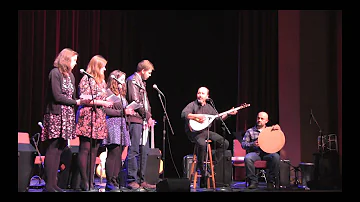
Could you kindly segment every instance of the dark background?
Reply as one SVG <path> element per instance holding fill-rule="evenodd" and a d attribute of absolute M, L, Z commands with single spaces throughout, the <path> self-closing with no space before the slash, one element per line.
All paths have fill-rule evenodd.
<path fill-rule="evenodd" d="M 108 59 L 106 78 L 112 70 L 119 69 L 129 76 L 136 70 L 137 63 L 143 59 L 148 59 L 154 64 L 155 70 L 146 84 L 154 118 L 157 122 L 155 129 L 155 147 L 166 150 L 165 177 L 182 177 L 182 157 L 193 152 L 193 146 L 184 133 L 184 124 L 180 117 L 181 110 L 190 102 L 196 98 L 197 89 L 202 86 L 208 87 L 216 108 L 220 113 L 243 103 L 251 103 L 250 107 L 239 111 L 238 115 L 227 119 L 225 123 L 231 132 L 238 132 L 254 125 L 256 116 L 259 111 L 264 110 L 269 113 L 270 124 L 280 123 L 288 140 L 292 140 L 291 131 L 297 130 L 299 141 L 291 141 L 285 148 L 294 148 L 291 143 L 299 147 L 296 151 L 288 149 L 286 153 L 296 161 L 312 162 L 312 153 L 317 151 L 317 126 L 309 126 L 309 109 L 313 108 L 321 125 L 326 133 L 336 133 L 341 136 L 342 119 L 341 114 L 341 71 L 341 22 L 341 11 L 288 11 L 296 14 L 295 21 L 299 26 L 296 42 L 301 45 L 297 49 L 292 46 L 280 50 L 281 45 L 280 30 L 290 32 L 289 28 L 279 26 L 281 19 L 288 19 L 287 14 L 277 10 L 18 10 L 18 132 L 28 132 L 31 136 L 41 131 L 37 123 L 42 120 L 47 76 L 59 51 L 66 47 L 71 48 L 79 53 L 78 62 L 73 71 L 77 85 L 82 77 L 78 69 L 85 69 L 92 56 L 99 54 Z M 279 82 L 292 75 L 292 68 L 281 63 L 287 59 L 284 53 L 300 56 L 296 66 L 298 82 Z M 280 90 L 282 85 L 293 90 L 298 94 L 297 104 L 296 113 L 288 111 L 289 107 L 281 109 L 286 103 L 289 95 Z M 163 121 L 164 113 L 157 91 L 151 87 L 155 83 L 165 95 L 166 109 L 174 134 L 172 134 L 167 121 Z M 234 136 L 223 131 L 218 123 L 214 129 L 231 142 Z M 280 120 L 288 120 L 293 116 L 297 117 L 295 126 Z M 311 50 L 328 50 L 324 53 L 316 52 L 310 55 Z M 327 91 L 319 97 L 312 94 Z M 164 129 L 166 144 L 162 142 Z M 325 25 L 318 28 L 316 21 Z"/>

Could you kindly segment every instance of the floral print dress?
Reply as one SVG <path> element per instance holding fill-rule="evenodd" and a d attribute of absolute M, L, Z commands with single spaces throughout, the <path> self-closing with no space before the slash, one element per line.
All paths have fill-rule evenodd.
<path fill-rule="evenodd" d="M 77 114 L 76 135 L 90 138 L 95 139 L 104 139 L 107 137 L 108 133 L 106 122 L 106 114 L 104 111 L 102 106 L 95 106 L 95 111 L 92 106 L 80 106 L 78 109 Z M 95 100 L 105 100 L 106 96 L 105 89 L 106 91 L 106 85 L 105 81 L 99 84 L 96 83 L 94 79 L 90 79 L 89 80 L 87 76 L 83 76 L 79 84 L 79 91 L 80 95 L 93 95 Z M 91 89 L 90 87 L 91 84 Z"/>
<path fill-rule="evenodd" d="M 75 115 L 74 106 L 61 105 L 61 114 L 57 115 L 58 114 L 44 114 L 43 125 L 44 125 L 41 136 L 41 141 L 44 141 L 48 139 L 58 138 L 62 138 L 66 140 L 76 138 L 75 129 Z M 69 76 L 67 77 L 63 77 L 62 87 L 62 93 L 71 100 L 74 91 L 74 87 Z"/>

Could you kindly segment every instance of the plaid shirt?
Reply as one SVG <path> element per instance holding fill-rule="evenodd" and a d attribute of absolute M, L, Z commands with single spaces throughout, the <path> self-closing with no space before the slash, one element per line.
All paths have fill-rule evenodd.
<path fill-rule="evenodd" d="M 246 150 L 246 153 L 253 152 L 259 152 L 263 151 L 259 148 L 261 147 L 255 146 L 254 140 L 255 141 L 257 140 L 260 133 L 260 132 L 255 126 L 253 127 L 248 129 L 245 133 L 241 142 L 241 144 L 242 148 Z"/>

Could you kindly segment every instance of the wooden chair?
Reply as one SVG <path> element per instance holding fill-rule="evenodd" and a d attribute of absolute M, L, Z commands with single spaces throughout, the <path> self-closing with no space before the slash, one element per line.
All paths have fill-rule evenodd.
<path fill-rule="evenodd" d="M 214 168 L 214 166 L 212 158 L 212 151 L 210 143 L 213 142 L 210 140 L 205 140 L 208 144 L 207 143 L 208 157 L 209 161 L 203 162 L 210 166 L 210 175 L 207 179 L 207 188 L 209 189 L 211 184 L 213 188 L 214 189 L 216 188 Z M 193 159 L 190 171 L 190 181 L 193 181 L 193 189 L 196 189 L 198 177 L 201 177 L 201 175 L 199 175 L 196 168 L 197 162 L 197 152 L 196 152 L 198 147 L 195 143 L 193 155 Z M 210 178 L 212 183 L 212 185 L 210 182 Z"/>

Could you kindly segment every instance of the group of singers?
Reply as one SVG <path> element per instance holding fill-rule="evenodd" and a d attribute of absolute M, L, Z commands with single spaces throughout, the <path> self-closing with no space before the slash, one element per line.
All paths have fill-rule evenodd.
<path fill-rule="evenodd" d="M 57 56 L 48 77 L 48 90 L 46 94 L 46 102 L 41 140 L 47 143 L 44 166 L 46 181 L 44 192 L 65 192 L 57 184 L 57 175 L 61 154 L 67 146 L 67 140 L 79 137 L 80 142 L 77 162 L 81 178 L 80 187 L 81 191 L 97 191 L 94 187 L 94 174 L 96 159 L 100 145 L 105 145 L 107 149 L 107 155 L 105 168 L 106 174 L 106 190 L 113 191 L 119 191 L 118 174 L 126 157 L 128 161 L 128 187 L 132 189 L 145 188 L 155 188 L 155 186 L 144 182 L 144 173 L 149 145 L 147 141 L 140 142 L 144 127 L 151 127 L 155 124 L 151 114 L 151 107 L 146 92 L 146 80 L 150 77 L 154 67 L 150 61 L 144 60 L 138 63 L 136 71 L 125 80 L 126 74 L 119 70 L 112 71 L 106 83 L 104 74 L 106 70 L 107 60 L 100 55 L 93 56 L 89 62 L 86 71 L 80 71 L 84 74 L 79 83 L 79 100 L 76 92 L 75 79 L 72 71 L 77 63 L 78 53 L 70 48 L 64 48 Z M 139 104 L 137 109 L 125 107 L 134 101 Z M 118 99 L 107 99 L 112 96 Z M 79 106 L 76 112 L 75 105 Z"/>
<path fill-rule="evenodd" d="M 91 58 L 85 71 L 80 71 L 83 75 L 79 83 L 79 97 L 76 92 L 75 79 L 72 71 L 77 63 L 78 53 L 70 48 L 64 48 L 56 57 L 53 64 L 54 68 L 49 72 L 42 132 L 40 137 L 42 141 L 47 143 L 44 166 L 46 181 L 44 192 L 62 192 L 66 191 L 57 185 L 57 175 L 61 154 L 67 146 L 68 140 L 79 137 L 80 142 L 77 163 L 80 175 L 80 191 L 97 191 L 94 185 L 94 174 L 97 156 L 100 145 L 106 146 L 107 154 L 105 167 L 107 191 L 120 191 L 118 174 L 121 170 L 124 161 L 127 160 L 127 188 L 135 190 L 141 188 L 154 189 L 157 185 L 149 184 L 144 180 L 149 143 L 144 137 L 149 127 L 153 127 L 155 122 L 152 118 L 151 109 L 146 90 L 146 80 L 151 76 L 154 66 L 149 60 L 143 60 L 139 62 L 134 73 L 127 78 L 125 73 L 119 70 L 115 70 L 111 72 L 106 83 L 104 74 L 106 70 L 107 60 L 100 55 L 96 55 Z M 216 154 L 221 155 L 222 151 L 228 148 L 229 142 L 215 132 L 210 132 L 206 129 L 194 132 L 189 125 L 189 120 L 194 120 L 200 123 L 204 122 L 206 118 L 203 114 L 216 115 L 216 110 L 206 101 L 209 97 L 209 90 L 205 87 L 200 87 L 197 92 L 197 99 L 187 105 L 180 114 L 185 121 L 185 131 L 200 148 L 199 153 L 198 169 L 203 173 L 203 160 L 206 143 L 205 139 L 209 137 L 217 147 Z M 254 161 L 262 159 L 268 160 L 269 174 L 268 188 L 272 187 L 278 175 L 278 168 L 280 159 L 278 153 L 270 154 L 265 153 L 260 149 L 256 139 L 261 130 L 265 128 L 268 121 L 268 116 L 266 112 L 260 112 L 257 117 L 257 123 L 254 127 L 247 130 L 242 141 L 242 147 L 248 151 L 245 158 L 246 174 L 250 182 L 249 188 L 256 188 L 258 183 L 255 173 Z M 216 119 L 225 119 L 230 115 L 234 115 L 238 112 L 235 110 Z M 133 102 L 138 103 L 138 108 L 126 107 Z M 201 187 L 205 187 L 205 181 L 202 174 Z M 281 130 L 279 125 L 271 126 L 275 130 Z"/>

